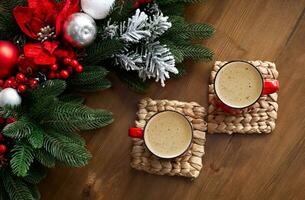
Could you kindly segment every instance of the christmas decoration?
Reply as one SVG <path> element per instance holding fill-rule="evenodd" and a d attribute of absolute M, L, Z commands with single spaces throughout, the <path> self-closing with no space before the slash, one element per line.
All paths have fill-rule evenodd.
<path fill-rule="evenodd" d="M 165 81 L 170 78 L 182 76 L 186 70 L 181 63 L 186 59 L 195 59 L 212 60 L 213 51 L 196 43 L 200 39 L 207 39 L 213 35 L 215 29 L 209 24 L 190 24 L 183 19 L 183 8 L 196 0 L 183 1 L 177 0 L 135 0 L 117 1 L 112 10 L 113 0 L 81 0 L 46 0 L 42 1 L 32 0 L 12 0 L 0 2 L 0 89 L 0 151 L 0 199 L 17 200 L 28 200 L 39 199 L 39 192 L 35 185 L 39 183 L 46 175 L 44 168 L 55 167 L 57 163 L 72 167 L 80 167 L 86 165 L 91 157 L 86 148 L 85 141 L 77 132 L 84 130 L 90 130 L 106 126 L 113 121 L 112 114 L 106 110 L 91 109 L 83 105 L 84 99 L 77 92 L 90 92 L 109 88 L 112 84 L 105 78 L 110 71 L 116 74 L 129 87 L 139 92 L 144 92 L 148 87 L 149 79 L 153 79 L 165 86 Z M 9 46 L 10 56 L 1 47 Z M 91 18 L 100 19 L 106 19 L 96 22 Z M 85 13 L 81 13 L 80 6 Z"/>
<path fill-rule="evenodd" d="M 65 0 L 61 3 L 57 3 L 53 0 L 44 0 L 37 4 L 37 0 L 28 0 L 28 6 L 26 7 L 21 6 L 17 6 L 13 9 L 13 13 L 16 20 L 20 28 L 28 37 L 42 41 L 43 41 L 57 37 L 60 34 L 63 23 L 68 16 L 80 10 L 79 4 L 79 0 Z"/>
<path fill-rule="evenodd" d="M 18 59 L 19 53 L 17 47 L 10 42 L 6 41 L 1 41 L 0 39 L 0 78 L 4 78 L 12 74 L 13 69 L 14 69 Z"/>
<path fill-rule="evenodd" d="M 104 19 L 109 13 L 114 4 L 115 0 L 102 0 L 104 1 L 96 0 L 81 0 L 81 6 L 82 10 L 93 18 L 98 20 L 100 19 Z"/>
<path fill-rule="evenodd" d="M 20 96 L 15 89 L 11 88 L 5 88 L 7 89 L 3 89 L 0 93 L 0 107 L 7 106 L 7 105 L 12 106 L 17 106 L 21 104 L 21 98 Z"/>
<path fill-rule="evenodd" d="M 64 38 L 74 46 L 77 47 L 83 47 L 87 46 L 93 42 L 96 36 L 97 30 L 95 22 L 90 16 L 84 13 L 75 13 L 70 16 L 66 21 L 63 28 Z"/>

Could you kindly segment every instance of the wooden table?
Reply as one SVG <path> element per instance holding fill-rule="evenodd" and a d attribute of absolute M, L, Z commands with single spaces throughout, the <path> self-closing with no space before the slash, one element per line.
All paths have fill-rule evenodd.
<path fill-rule="evenodd" d="M 151 175 L 131 169 L 129 165 L 129 155 L 131 142 L 127 135 L 127 128 L 133 125 L 137 101 L 144 97 L 175 99 L 187 101 L 195 101 L 207 107 L 207 88 L 209 73 L 213 63 L 189 63 L 188 75 L 178 80 L 168 81 L 165 89 L 156 84 L 152 87 L 146 95 L 139 95 L 129 90 L 115 78 L 111 78 L 113 82 L 113 88 L 106 91 L 88 95 L 87 105 L 97 108 L 104 108 L 113 111 L 116 120 L 111 126 L 95 131 L 83 134 L 87 140 L 89 150 L 93 153 L 93 158 L 88 166 L 80 169 L 71 169 L 59 168 L 51 170 L 48 177 L 40 185 L 43 200 L 72 200 L 87 199 L 98 200 L 102 199 L 111 200 L 122 199 L 126 200 L 183 199 L 280 199 L 305 199 L 305 9 L 305 0 L 258 0 L 254 1 L 246 0 L 210 0 L 205 4 L 195 5 L 188 9 L 187 16 L 189 21 L 196 22 L 206 22 L 214 25 L 217 30 L 214 38 L 202 43 L 213 49 L 216 53 L 215 60 L 221 60 L 244 59 L 249 60 L 258 59 L 272 61 L 276 63 L 280 73 L 281 90 L 279 94 L 279 110 L 276 130 L 272 134 L 254 136 L 232 135 L 207 135 L 206 155 L 203 160 L 203 168 L 199 177 L 194 181 L 184 178 Z"/>

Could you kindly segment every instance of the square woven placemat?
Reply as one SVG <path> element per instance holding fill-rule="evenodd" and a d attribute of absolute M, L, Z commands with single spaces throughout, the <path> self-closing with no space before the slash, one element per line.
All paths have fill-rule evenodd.
<path fill-rule="evenodd" d="M 230 134 L 234 133 L 245 134 L 262 134 L 271 133 L 275 128 L 275 124 L 277 117 L 278 105 L 277 101 L 278 97 L 277 93 L 262 96 L 257 103 L 254 104 L 251 108 L 242 110 L 241 114 L 231 114 L 224 112 L 213 104 L 213 101 L 215 97 L 214 86 L 214 79 L 217 72 L 226 62 L 216 61 L 213 69 L 211 73 L 209 89 L 209 96 L 208 119 L 208 133 L 223 133 Z M 248 61 L 252 64 L 259 69 L 265 79 L 277 79 L 279 74 L 274 63 L 266 61 L 261 61 Z"/>
<path fill-rule="evenodd" d="M 131 155 L 131 167 L 136 169 L 145 171 L 152 174 L 175 176 L 173 175 L 195 178 L 199 176 L 202 165 L 202 158 L 204 154 L 205 134 L 207 128 L 207 124 L 204 120 L 206 113 L 205 109 L 197 103 L 193 102 L 188 103 L 184 102 L 165 100 L 153 100 L 149 98 L 145 98 L 140 101 L 138 105 L 137 119 L 135 122 L 136 127 L 143 128 L 152 115 L 153 115 L 157 112 L 167 110 L 174 110 L 179 112 L 186 116 L 193 126 L 194 131 L 194 135 L 192 143 L 188 151 L 182 156 L 172 159 L 161 159 L 151 154 L 144 144 L 143 139 L 132 139 L 133 141 Z"/>

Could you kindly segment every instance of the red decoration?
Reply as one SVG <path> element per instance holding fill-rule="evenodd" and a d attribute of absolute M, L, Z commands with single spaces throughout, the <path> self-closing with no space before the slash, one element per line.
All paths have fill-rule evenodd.
<path fill-rule="evenodd" d="M 18 91 L 19 93 L 23 93 L 27 90 L 27 86 L 23 84 L 20 84 L 18 87 Z"/>
<path fill-rule="evenodd" d="M 7 146 L 3 144 L 0 144 L 0 154 L 3 154 L 7 152 Z"/>
<path fill-rule="evenodd" d="M 12 117 L 10 117 L 6 119 L 6 123 L 9 124 L 14 123 L 16 120 L 16 118 Z"/>
<path fill-rule="evenodd" d="M 19 82 L 25 82 L 26 80 L 26 78 L 24 74 L 20 73 L 19 72 L 16 76 L 16 80 Z"/>
<path fill-rule="evenodd" d="M 61 70 L 60 75 L 63 79 L 67 79 L 69 76 L 70 75 L 68 71 L 66 70 Z"/>
<path fill-rule="evenodd" d="M 4 78 L 12 74 L 12 72 L 14 69 L 17 62 L 19 56 L 19 52 L 16 46 L 10 42 L 6 41 L 0 41 L 0 78 Z"/>
<path fill-rule="evenodd" d="M 38 81 L 35 79 L 31 79 L 29 82 L 31 88 L 34 88 L 38 86 Z"/>
<path fill-rule="evenodd" d="M 50 26 L 55 28 L 55 33 L 57 37 L 60 34 L 62 25 L 67 17 L 72 14 L 80 11 L 79 0 L 65 0 L 57 4 L 54 0 L 45 0 L 41 1 L 35 0 L 28 0 L 28 7 L 18 6 L 14 8 L 13 13 L 18 24 L 22 31 L 28 36 L 34 39 L 37 39 L 37 35 L 40 31 L 40 29 L 45 27 L 49 25 Z"/>
<path fill-rule="evenodd" d="M 57 71 L 58 69 L 58 65 L 56 64 L 52 64 L 50 67 L 51 71 Z"/>
<path fill-rule="evenodd" d="M 152 2 L 154 0 L 136 0 L 136 1 L 133 6 L 135 8 L 139 8 L 141 6 Z"/>
<path fill-rule="evenodd" d="M 35 74 L 38 70 L 38 65 L 35 64 L 32 59 L 28 59 L 23 55 L 19 57 L 17 65 L 18 65 L 18 70 L 22 73 L 26 75 L 30 75 L 30 76 Z"/>
<path fill-rule="evenodd" d="M 81 65 L 79 65 L 75 67 L 75 71 L 78 73 L 82 73 L 83 71 L 83 66 Z"/>

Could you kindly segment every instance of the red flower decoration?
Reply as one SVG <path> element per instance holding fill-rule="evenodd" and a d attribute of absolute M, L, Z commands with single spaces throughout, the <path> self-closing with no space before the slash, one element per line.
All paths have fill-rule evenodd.
<path fill-rule="evenodd" d="M 45 41 L 47 42 L 39 43 L 26 44 L 24 47 L 24 53 L 25 57 L 30 59 L 34 61 L 32 62 L 37 65 L 49 65 L 56 64 L 57 60 L 62 60 L 65 58 L 73 58 L 76 56 L 71 48 L 65 48 L 59 47 L 59 42 L 53 41 L 55 42 Z"/>
<path fill-rule="evenodd" d="M 28 36 L 34 39 L 37 39 L 37 35 L 41 29 L 47 26 L 54 27 L 55 29 L 56 36 L 60 35 L 61 28 L 64 21 L 68 16 L 80 10 L 79 4 L 79 0 L 66 0 L 57 4 L 54 0 L 28 0 L 28 7 L 18 6 L 14 8 L 13 13 L 18 24 L 22 31 Z"/>

